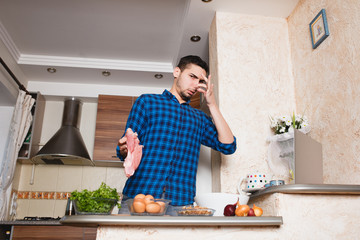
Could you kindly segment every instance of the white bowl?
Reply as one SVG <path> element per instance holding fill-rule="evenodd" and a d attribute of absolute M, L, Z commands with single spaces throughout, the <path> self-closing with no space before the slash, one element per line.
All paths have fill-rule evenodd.
<path fill-rule="evenodd" d="M 211 208 L 215 210 L 214 216 L 224 216 L 223 213 L 225 206 L 229 204 L 235 204 L 239 198 L 239 203 L 242 205 L 247 204 L 249 200 L 249 196 L 244 194 L 240 194 L 220 193 L 200 193 L 195 197 L 195 201 L 198 206 L 204 207 Z"/>

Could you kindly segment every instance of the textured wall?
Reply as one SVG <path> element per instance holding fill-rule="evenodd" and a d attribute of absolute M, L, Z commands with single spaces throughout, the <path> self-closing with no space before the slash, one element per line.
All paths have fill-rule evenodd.
<path fill-rule="evenodd" d="M 221 174 L 221 191 L 226 192 L 236 192 L 236 187 L 240 177 L 251 171 L 259 170 L 265 172 L 269 172 L 267 161 L 267 154 L 268 144 L 265 139 L 271 134 L 269 116 L 281 114 L 291 114 L 295 109 L 294 84 L 291 70 L 288 35 L 288 28 L 286 19 L 233 14 L 217 12 L 216 18 L 211 27 L 210 36 L 210 61 L 212 65 L 212 72 L 219 95 L 219 106 L 237 139 L 238 148 L 235 154 L 228 156 L 223 156 Z"/>
<path fill-rule="evenodd" d="M 288 19 L 290 44 L 295 84 L 296 105 L 299 112 L 305 112 L 308 116 L 312 126 L 311 137 L 322 143 L 323 147 L 324 173 L 324 183 L 343 183 L 360 184 L 360 178 L 360 126 L 360 78 L 360 59 L 359 55 L 360 43 L 360 2 L 356 0 L 334 0 L 308 1 L 302 0 Z M 312 49 L 309 31 L 309 24 L 323 7 L 326 11 L 330 35 L 317 49 Z"/>

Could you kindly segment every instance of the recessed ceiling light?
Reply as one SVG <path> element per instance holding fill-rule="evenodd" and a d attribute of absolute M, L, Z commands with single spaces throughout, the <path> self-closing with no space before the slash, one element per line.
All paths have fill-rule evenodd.
<path fill-rule="evenodd" d="M 162 74 L 156 74 L 153 76 L 157 79 L 159 79 L 163 78 L 163 75 Z"/>
<path fill-rule="evenodd" d="M 47 68 L 47 71 L 50 73 L 55 73 L 56 72 L 56 68 L 55 68 L 49 67 L 51 68 Z"/>
<path fill-rule="evenodd" d="M 213 1 L 211 0 L 201 0 L 206 3 Z"/>
<path fill-rule="evenodd" d="M 103 76 L 107 77 L 111 75 L 112 74 L 108 71 L 103 71 L 102 74 Z"/>
<path fill-rule="evenodd" d="M 195 36 L 191 36 L 190 40 L 193 42 L 199 42 L 201 39 L 201 37 L 197 35 L 193 35 Z"/>

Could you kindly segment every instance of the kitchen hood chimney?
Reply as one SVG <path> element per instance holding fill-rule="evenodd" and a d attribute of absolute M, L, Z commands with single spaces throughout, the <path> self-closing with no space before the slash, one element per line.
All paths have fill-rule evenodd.
<path fill-rule="evenodd" d="M 79 130 L 80 117 L 82 104 L 79 99 L 71 98 L 65 99 L 62 123 L 61 127 L 55 134 L 31 160 L 34 164 L 46 164 L 69 165 L 78 165 L 85 166 L 83 165 L 95 166 L 94 162 L 91 160 Z"/>

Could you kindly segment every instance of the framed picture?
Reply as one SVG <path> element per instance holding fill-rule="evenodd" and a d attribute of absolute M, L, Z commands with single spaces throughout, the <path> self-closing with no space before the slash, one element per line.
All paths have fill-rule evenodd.
<path fill-rule="evenodd" d="M 317 15 L 311 22 L 309 25 L 312 44 L 313 49 L 317 48 L 329 35 L 329 31 L 326 16 L 325 9 L 322 9 Z"/>

